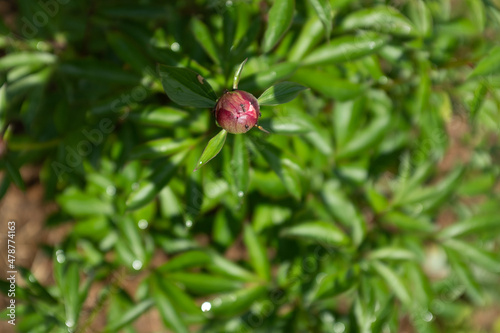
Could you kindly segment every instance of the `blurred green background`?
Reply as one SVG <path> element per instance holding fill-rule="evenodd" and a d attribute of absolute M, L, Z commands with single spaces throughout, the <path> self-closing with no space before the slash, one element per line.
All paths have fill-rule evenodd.
<path fill-rule="evenodd" d="M 2 261 L 7 263 L 7 221 L 16 221 L 16 264 L 18 268 L 15 328 L 8 324 L 6 268 L 1 271 L 1 332 L 236 332 L 500 332 L 500 184 L 500 113 L 500 0 L 212 0 L 154 1 L 4 0 L 0 2 L 0 193 L 1 245 Z M 210 109 L 185 108 L 172 102 L 163 90 L 157 64 L 190 68 L 206 79 L 219 96 L 231 85 L 237 66 L 248 57 L 239 87 L 257 96 L 277 82 L 292 81 L 311 88 L 286 105 L 263 106 L 260 124 L 271 132 L 270 136 L 255 129 L 243 135 L 229 135 L 220 154 L 200 170 L 193 172 L 205 145 L 219 130 Z"/>

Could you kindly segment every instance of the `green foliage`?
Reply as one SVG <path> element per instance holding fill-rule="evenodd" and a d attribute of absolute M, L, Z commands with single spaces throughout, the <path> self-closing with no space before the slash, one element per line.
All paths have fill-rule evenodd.
<path fill-rule="evenodd" d="M 47 218 L 46 229 L 69 225 L 67 236 L 56 246 L 44 244 L 39 255 L 52 258 L 52 278 L 44 282 L 28 268 L 18 267 L 21 283 L 16 290 L 17 329 L 22 332 L 145 331 L 141 319 L 162 318 L 151 324 L 154 331 L 193 332 L 401 332 L 483 332 L 471 318 L 478 307 L 498 307 L 500 262 L 499 152 L 500 60 L 500 6 L 497 0 L 401 0 L 290 0 L 104 1 L 19 1 L 13 10 L 15 19 L 0 23 L 0 140 L 1 198 L 12 185 L 22 190 L 30 187 L 19 170 L 26 165 L 38 165 L 46 199 L 57 202 L 59 210 Z M 233 86 L 259 97 L 262 115 L 259 124 L 271 134 L 255 131 L 234 135 L 218 128 L 212 112 L 219 96 Z M 0 280 L 1 290 L 7 293 L 10 283 Z"/>

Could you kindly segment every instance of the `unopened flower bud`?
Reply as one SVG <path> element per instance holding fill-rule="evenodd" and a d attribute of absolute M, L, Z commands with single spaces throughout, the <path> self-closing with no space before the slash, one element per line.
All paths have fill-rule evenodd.
<path fill-rule="evenodd" d="M 257 99 L 251 94 L 247 92 L 239 90 L 235 90 L 233 91 L 228 91 L 221 96 L 216 105 L 215 110 L 215 116 L 219 125 L 230 133 L 237 134 L 244 133 L 248 131 L 257 124 L 258 119 L 260 115 L 259 105 Z"/>

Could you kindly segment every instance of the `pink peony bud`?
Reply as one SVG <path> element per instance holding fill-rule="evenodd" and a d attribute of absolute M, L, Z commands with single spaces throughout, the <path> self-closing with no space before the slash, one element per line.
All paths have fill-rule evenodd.
<path fill-rule="evenodd" d="M 237 134 L 244 133 L 248 131 L 257 124 L 258 118 L 261 116 L 257 99 L 251 94 L 247 92 L 239 90 L 234 90 L 232 91 L 228 91 L 221 96 L 216 105 L 215 110 L 215 116 L 219 125 L 230 133 Z"/>

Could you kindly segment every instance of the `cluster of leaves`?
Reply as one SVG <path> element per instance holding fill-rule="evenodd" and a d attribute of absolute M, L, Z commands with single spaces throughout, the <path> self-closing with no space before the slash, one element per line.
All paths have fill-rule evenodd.
<path fill-rule="evenodd" d="M 18 169 L 25 164 L 41 165 L 40 177 L 48 199 L 55 199 L 61 209 L 47 219 L 47 229 L 70 223 L 71 231 L 57 247 L 45 246 L 42 251 L 53 258 L 55 284 L 42 286 L 27 268 L 20 269 L 26 285 L 18 288 L 18 330 L 34 332 L 86 331 L 98 314 L 106 318 L 105 332 L 134 331 L 135 319 L 158 310 L 166 328 L 178 333 L 196 328 L 203 332 L 397 332 L 403 321 L 419 332 L 454 332 L 470 324 L 465 319 L 476 305 L 490 304 L 498 299 L 500 196 L 498 189 L 499 160 L 500 51 L 494 45 L 500 32 L 500 4 L 495 0 L 434 1 L 331 0 L 232 0 L 152 1 L 140 2 L 111 0 L 106 2 L 54 1 L 49 9 L 36 2 L 21 0 L 13 10 L 19 24 L 1 23 L 0 95 L 1 169 L 5 169 L 0 191 L 2 197 L 10 185 L 26 188 Z M 219 95 L 232 84 L 232 75 L 242 59 L 249 57 L 238 87 L 259 96 L 269 87 L 288 79 L 311 88 L 284 106 L 262 106 L 262 125 L 273 133 L 269 136 L 254 130 L 242 135 L 229 135 L 220 155 L 203 168 L 193 173 L 208 139 L 218 131 L 210 109 L 180 106 L 164 93 L 156 64 L 191 69 Z M 470 128 L 460 141 L 447 134 L 457 132 L 456 119 L 462 119 Z M 128 277 L 141 280 L 132 294 L 126 287 Z M 97 304 L 88 298 L 91 289 L 100 289 Z M 449 146 L 466 150 L 458 159 Z M 442 224 L 442 215 L 453 216 L 451 225 Z M 452 159 L 451 167 L 439 162 Z"/>

